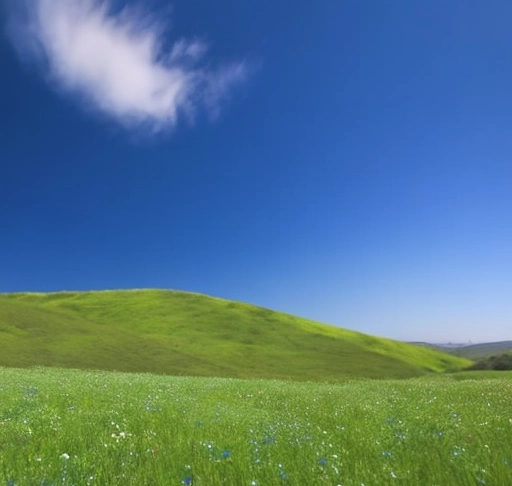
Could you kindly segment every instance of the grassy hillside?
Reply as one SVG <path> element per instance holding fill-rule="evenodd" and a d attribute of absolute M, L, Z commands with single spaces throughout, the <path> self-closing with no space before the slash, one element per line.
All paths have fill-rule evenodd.
<path fill-rule="evenodd" d="M 0 366 L 27 367 L 35 365 L 185 375 L 250 378 L 274 378 L 298 380 L 336 380 L 348 378 L 403 378 L 417 376 L 425 373 L 459 369 L 470 365 L 468 361 L 430 349 L 373 337 L 253 306 L 191 293 L 157 290 L 130 290 L 132 291 L 66 292 L 46 294 L 25 293 L 0 295 Z"/>

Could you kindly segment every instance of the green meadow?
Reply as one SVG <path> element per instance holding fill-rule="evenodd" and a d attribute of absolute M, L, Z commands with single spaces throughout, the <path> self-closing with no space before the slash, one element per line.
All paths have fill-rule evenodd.
<path fill-rule="evenodd" d="M 370 336 L 246 304 L 191 293 L 154 290 L 125 291 L 0 294 L 0 486 L 117 486 L 134 485 L 239 486 L 384 486 L 388 485 L 419 486 L 510 486 L 512 482 L 512 373 L 464 371 L 472 362 L 431 349 Z"/>
<path fill-rule="evenodd" d="M 0 484 L 9 486 L 134 485 L 201 485 L 264 486 L 303 485 L 384 486 L 388 485 L 443 486 L 512 485 L 512 374 L 504 372 L 498 375 L 466 374 L 460 381 L 450 375 L 401 380 L 361 380 L 335 384 L 304 382 L 177 377 L 39 368 L 26 370 L 2 368 L 0 372 Z"/>

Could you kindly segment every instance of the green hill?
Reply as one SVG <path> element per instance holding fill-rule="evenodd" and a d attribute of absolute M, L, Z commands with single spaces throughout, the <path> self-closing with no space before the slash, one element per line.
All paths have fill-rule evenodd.
<path fill-rule="evenodd" d="M 350 331 L 243 303 L 229 301 L 193 293 L 161 290 L 127 290 L 121 291 L 0 294 L 0 366 L 19 367 L 43 366 L 145 372 L 178 375 L 334 381 L 349 378 L 401 378 L 418 376 L 426 373 L 460 369 L 472 364 L 466 360 L 433 350 Z"/>

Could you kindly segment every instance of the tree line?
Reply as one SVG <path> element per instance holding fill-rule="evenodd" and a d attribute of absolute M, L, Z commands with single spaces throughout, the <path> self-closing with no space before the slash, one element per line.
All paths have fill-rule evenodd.
<path fill-rule="evenodd" d="M 501 353 L 503 354 L 494 355 L 480 360 L 470 367 L 471 370 L 512 370 L 512 353 Z"/>

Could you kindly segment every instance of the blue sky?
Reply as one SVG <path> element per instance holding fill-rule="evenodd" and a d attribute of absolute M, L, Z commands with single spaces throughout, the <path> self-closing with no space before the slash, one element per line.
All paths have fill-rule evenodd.
<path fill-rule="evenodd" d="M 90 0 L 7 0 L 1 9 L 0 69 L 0 292 L 76 290 L 115 288 L 174 288 L 239 300 L 372 334 L 407 340 L 473 342 L 512 339 L 512 29 L 512 3 L 506 0 L 482 2 L 462 0 L 400 1 L 325 0 L 318 2 L 207 0 L 128 2 L 98 2 Z"/>

